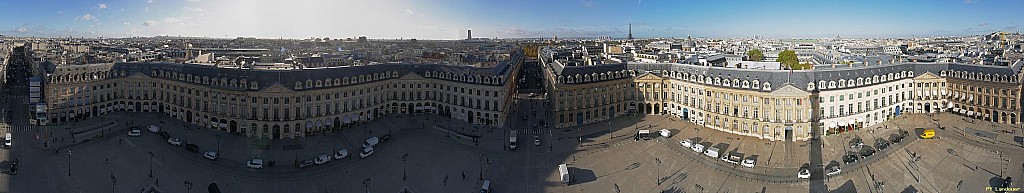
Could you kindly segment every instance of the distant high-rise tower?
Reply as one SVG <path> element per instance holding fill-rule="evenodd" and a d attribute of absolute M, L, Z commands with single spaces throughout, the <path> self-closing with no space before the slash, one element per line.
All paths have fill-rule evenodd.
<path fill-rule="evenodd" d="M 471 30 L 467 30 L 467 40 L 471 40 L 472 38 L 472 30 L 470 29 Z"/>
<path fill-rule="evenodd" d="M 629 33 L 628 34 L 627 39 L 631 39 L 629 40 L 633 39 L 633 37 L 631 31 L 631 23 L 629 23 L 629 30 L 628 28 Z"/>

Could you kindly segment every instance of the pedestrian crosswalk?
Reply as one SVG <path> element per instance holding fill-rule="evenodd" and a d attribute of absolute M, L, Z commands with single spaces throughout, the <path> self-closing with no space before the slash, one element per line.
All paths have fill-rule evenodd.
<path fill-rule="evenodd" d="M 37 131 L 35 126 L 27 125 L 16 125 L 0 124 L 0 130 L 2 130 L 6 132 L 33 132 Z"/>

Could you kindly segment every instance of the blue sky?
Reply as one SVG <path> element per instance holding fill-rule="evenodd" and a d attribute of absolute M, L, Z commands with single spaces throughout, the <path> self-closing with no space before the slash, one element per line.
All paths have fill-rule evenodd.
<path fill-rule="evenodd" d="M 262 0 L 7 0 L 0 10 L 0 34 L 19 36 L 75 37 L 115 37 L 169 35 L 219 37 L 305 38 L 314 37 L 344 37 L 450 39 L 465 38 L 465 29 L 472 29 L 476 37 L 625 37 L 628 23 L 633 23 L 634 37 L 749 37 L 753 35 L 778 38 L 856 37 L 908 37 L 986 34 L 995 31 L 1018 31 L 1024 19 L 1024 1 L 1008 0 L 965 0 L 833 1 L 731 1 L 630 0 L 624 1 L 578 0 L 297 0 L 290 1 Z"/>

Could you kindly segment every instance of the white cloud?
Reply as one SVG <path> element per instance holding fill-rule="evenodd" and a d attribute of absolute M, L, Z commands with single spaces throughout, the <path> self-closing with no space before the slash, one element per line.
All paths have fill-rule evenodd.
<path fill-rule="evenodd" d="M 228 0 L 202 1 L 186 4 L 164 17 L 142 19 L 131 23 L 139 28 L 128 31 L 133 35 L 149 36 L 158 35 L 169 35 L 227 37 L 242 36 L 269 38 L 302 38 L 327 36 L 341 38 L 363 36 L 375 38 L 462 39 L 465 35 L 465 30 L 474 18 L 470 17 L 456 17 L 457 13 L 443 12 L 418 6 L 415 0 L 372 1 L 350 0 L 308 0 L 301 3 L 272 0 Z M 480 32 L 473 34 L 486 37 L 500 23 L 493 22 L 483 26 L 472 26 Z M 338 20 L 337 18 L 364 18 L 345 22 L 345 25 L 323 25 Z M 351 11 L 337 11 L 336 7 L 345 7 Z M 201 7 L 202 12 L 195 12 Z M 167 10 L 153 10 L 152 12 Z"/>
<path fill-rule="evenodd" d="M 583 0 L 581 1 L 582 5 L 583 6 L 587 8 L 592 8 L 594 4 L 595 3 L 591 0 Z"/>
<path fill-rule="evenodd" d="M 147 0 L 147 3 L 151 4 L 155 2 L 155 0 Z"/>
<path fill-rule="evenodd" d="M 101 4 L 97 4 L 99 5 L 97 6 L 99 10 L 105 9 L 108 8 L 108 4 L 106 3 L 99 3 Z"/>
<path fill-rule="evenodd" d="M 183 7 L 184 10 L 189 11 L 197 12 L 201 12 L 206 11 L 202 8 L 194 7 L 185 6 L 187 7 Z"/>
<path fill-rule="evenodd" d="M 131 25 L 131 23 L 129 22 L 125 22 L 122 24 L 127 25 Z"/>
<path fill-rule="evenodd" d="M 85 21 L 95 20 L 96 19 L 95 16 L 92 15 L 88 13 L 84 14 L 86 15 L 79 16 L 74 19 L 76 21 L 80 20 Z"/>
<path fill-rule="evenodd" d="M 18 32 L 22 32 L 22 33 L 30 31 L 29 30 L 29 29 L 25 27 L 21 27 L 13 31 Z"/>

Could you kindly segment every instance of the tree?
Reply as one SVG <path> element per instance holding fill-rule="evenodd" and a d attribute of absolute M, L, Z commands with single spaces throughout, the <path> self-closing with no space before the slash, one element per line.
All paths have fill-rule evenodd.
<path fill-rule="evenodd" d="M 754 50 L 750 50 L 747 52 L 747 56 L 748 60 L 753 61 L 759 61 L 763 60 L 764 56 L 761 50 L 757 49 L 752 49 Z"/>
<path fill-rule="evenodd" d="M 787 50 L 780 52 L 777 59 L 776 58 L 776 62 L 780 62 L 783 66 L 785 66 L 790 69 L 799 70 L 799 61 L 795 52 L 796 51 L 790 50 Z"/>

